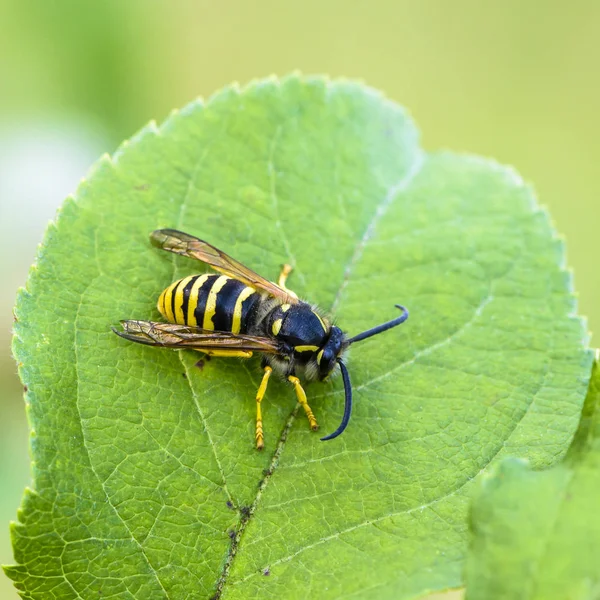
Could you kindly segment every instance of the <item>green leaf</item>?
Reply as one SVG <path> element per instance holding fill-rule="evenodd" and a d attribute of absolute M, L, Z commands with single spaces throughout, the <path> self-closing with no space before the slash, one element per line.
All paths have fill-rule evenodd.
<path fill-rule="evenodd" d="M 224 598 L 334 598 L 352 595 L 398 599 L 460 585 L 467 535 L 467 500 L 475 477 L 507 453 L 529 458 L 535 466 L 547 466 L 563 455 L 576 429 L 592 362 L 582 322 L 575 315 L 570 275 L 564 269 L 564 249 L 530 190 L 512 170 L 478 158 L 420 151 L 415 127 L 402 109 L 360 84 L 294 76 L 256 83 L 241 92 L 235 86 L 173 114 L 160 128 L 150 125 L 111 158 L 104 157 L 50 226 L 25 291 L 18 298 L 14 348 L 26 386 L 32 434 L 33 489 L 27 491 L 13 533 L 16 565 L 6 571 L 28 598 L 70 597 L 175 598 L 220 596 Z M 259 362 L 216 359 L 197 369 L 198 354 L 133 345 L 112 334 L 109 327 L 124 318 L 159 318 L 154 304 L 160 291 L 174 279 L 205 268 L 196 262 L 159 251 L 148 243 L 148 233 L 160 227 L 174 227 L 205 238 L 265 276 L 275 278 L 284 261 L 295 265 L 289 284 L 299 295 L 333 312 L 343 329 L 353 334 L 397 315 L 394 303 L 406 304 L 412 315 L 404 326 L 353 347 L 349 362 L 357 406 L 346 433 L 325 444 L 310 430 L 289 386 L 274 380 L 264 402 L 265 452 L 254 450 L 255 391 L 260 381 Z M 337 428 L 344 404 L 340 379 L 307 387 L 310 402 L 325 434 Z"/>
<path fill-rule="evenodd" d="M 596 362 L 579 428 L 567 456 L 560 464 L 543 471 L 533 471 L 524 460 L 505 459 L 488 475 L 482 478 L 474 500 L 471 517 L 473 537 L 467 565 L 468 599 L 532 600 L 597 599 L 600 595 L 600 518 L 598 514 L 598 500 L 600 496 L 600 369 Z"/>

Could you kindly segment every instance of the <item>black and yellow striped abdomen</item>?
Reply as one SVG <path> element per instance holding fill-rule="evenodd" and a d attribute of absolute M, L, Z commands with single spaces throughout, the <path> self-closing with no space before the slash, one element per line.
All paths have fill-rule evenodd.
<path fill-rule="evenodd" d="M 162 292 L 157 303 L 158 309 L 166 320 L 172 323 L 195 326 L 208 330 L 238 333 L 247 333 L 248 327 L 261 299 L 256 290 L 235 279 L 223 275 L 206 274 L 192 276 L 176 281 Z"/>

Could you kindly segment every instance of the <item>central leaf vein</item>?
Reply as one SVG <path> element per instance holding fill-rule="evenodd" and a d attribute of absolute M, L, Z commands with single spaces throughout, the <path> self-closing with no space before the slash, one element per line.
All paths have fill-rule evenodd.
<path fill-rule="evenodd" d="M 388 188 L 382 201 L 376 206 L 375 210 L 344 271 L 343 279 L 337 292 L 332 307 L 332 311 L 336 308 L 351 274 L 353 266 L 361 259 L 365 246 L 374 234 L 377 224 L 384 215 L 391 204 L 400 193 L 407 189 L 421 170 L 425 161 L 425 154 L 419 150 L 407 171 L 400 180 Z M 259 502 L 278 464 L 284 449 L 287 438 L 300 406 L 297 404 L 288 419 L 277 444 L 270 466 L 265 477 L 261 483 L 252 505 L 247 519 L 243 520 L 234 541 L 220 578 L 217 584 L 217 593 L 215 597 L 217 600 L 221 595 L 242 537 L 250 520 L 256 511 Z M 273 139 L 269 162 L 269 171 L 271 178 L 271 195 L 275 210 L 278 210 L 277 198 L 274 185 L 274 176 L 273 155 L 277 141 L 281 133 L 281 126 L 279 126 Z M 281 226 L 279 226 L 286 251 L 294 263 L 296 262 Z M 298 275 L 303 279 L 302 274 Z"/>

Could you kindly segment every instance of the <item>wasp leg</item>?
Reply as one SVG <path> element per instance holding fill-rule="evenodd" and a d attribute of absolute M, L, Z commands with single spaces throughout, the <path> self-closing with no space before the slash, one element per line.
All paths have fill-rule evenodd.
<path fill-rule="evenodd" d="M 288 264 L 284 264 L 282 267 L 279 277 L 278 282 L 278 286 L 282 288 L 287 290 L 288 289 L 285 284 L 288 277 L 292 270 L 292 266 Z"/>
<path fill-rule="evenodd" d="M 252 357 L 253 353 L 252 351 L 228 350 L 212 350 L 196 349 L 196 350 L 205 354 L 208 356 L 216 357 L 237 358 L 248 358 Z"/>
<path fill-rule="evenodd" d="M 262 450 L 264 447 L 264 440 L 262 418 L 261 407 L 261 403 L 266 391 L 269 379 L 273 369 L 269 366 L 264 366 L 264 374 L 256 396 L 257 409 L 256 424 L 256 446 L 257 450 Z"/>
<path fill-rule="evenodd" d="M 304 390 L 302 387 L 298 378 L 294 376 L 288 376 L 288 380 L 294 385 L 298 401 L 302 406 L 307 416 L 309 423 L 310 428 L 314 431 L 318 430 L 319 427 L 312 411 L 308 404 L 306 395 Z"/>

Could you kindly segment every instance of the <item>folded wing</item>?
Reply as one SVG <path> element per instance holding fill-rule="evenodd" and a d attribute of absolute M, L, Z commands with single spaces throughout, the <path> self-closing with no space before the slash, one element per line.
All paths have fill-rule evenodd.
<path fill-rule="evenodd" d="M 213 331 L 191 326 L 139 320 L 121 320 L 122 331 L 112 328 L 116 334 L 128 340 L 148 345 L 172 348 L 191 348 L 199 350 L 231 350 L 260 352 L 270 354 L 276 354 L 280 350 L 276 340 L 269 338 L 224 332 Z"/>
<path fill-rule="evenodd" d="M 289 290 L 281 288 L 276 284 L 265 279 L 235 259 L 206 242 L 188 234 L 172 229 L 161 229 L 153 232 L 150 237 L 152 244 L 157 247 L 177 254 L 199 260 L 209 265 L 222 274 L 232 277 L 257 290 L 266 292 L 276 298 L 280 299 L 282 303 L 295 304 L 299 302 L 297 296 Z"/>

